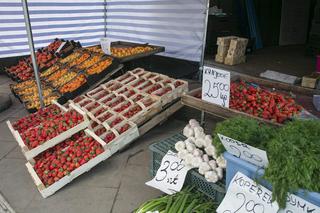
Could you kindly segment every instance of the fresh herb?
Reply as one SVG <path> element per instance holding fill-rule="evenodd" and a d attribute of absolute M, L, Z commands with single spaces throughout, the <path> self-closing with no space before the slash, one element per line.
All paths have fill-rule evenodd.
<path fill-rule="evenodd" d="M 213 134 L 213 143 L 217 150 L 218 155 L 222 154 L 225 150 L 225 149 L 218 136 L 218 133 L 223 135 L 234 139 L 247 144 L 261 149 L 265 149 L 268 141 L 272 138 L 275 132 L 275 128 L 259 122 L 257 120 L 244 117 L 234 117 L 236 118 L 231 118 L 217 124 Z"/>
<path fill-rule="evenodd" d="M 273 190 L 273 199 L 276 200 L 281 208 L 285 207 L 288 192 L 292 193 L 297 191 L 299 189 L 304 189 L 310 191 L 320 191 L 320 165 L 319 161 L 320 155 L 320 122 L 313 120 L 297 120 L 290 123 L 280 129 L 273 140 L 268 143 L 268 152 L 269 164 L 265 172 L 264 178 L 272 184 Z"/>

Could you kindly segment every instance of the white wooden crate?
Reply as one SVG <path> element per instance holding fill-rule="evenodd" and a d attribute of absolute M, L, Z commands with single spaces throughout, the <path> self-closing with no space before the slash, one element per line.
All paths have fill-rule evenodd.
<path fill-rule="evenodd" d="M 7 123 L 9 128 L 21 149 L 23 154 L 26 158 L 29 161 L 33 163 L 33 158 L 35 157 L 42 152 L 54 146 L 75 134 L 76 133 L 88 127 L 90 123 L 90 122 L 85 113 L 80 109 L 72 103 L 70 104 L 70 108 L 75 110 L 82 115 L 84 119 L 83 122 L 82 122 L 75 126 L 60 134 L 53 138 L 34 148 L 30 150 L 25 144 L 22 139 L 18 131 L 14 130 L 10 122 L 8 120 Z"/>
<path fill-rule="evenodd" d="M 51 185 L 47 187 L 44 185 L 34 169 L 31 163 L 30 162 L 26 163 L 26 166 L 38 190 L 44 198 L 48 197 L 50 196 L 70 182 L 77 177 L 84 173 L 88 171 L 99 163 L 105 160 L 111 156 L 112 154 L 108 148 L 107 147 L 105 142 L 103 141 L 98 137 L 91 131 L 87 129 L 85 131 L 86 134 L 91 136 L 92 137 L 98 142 L 101 144 L 105 151 L 74 170 L 68 175 L 65 176 L 56 182 Z"/>

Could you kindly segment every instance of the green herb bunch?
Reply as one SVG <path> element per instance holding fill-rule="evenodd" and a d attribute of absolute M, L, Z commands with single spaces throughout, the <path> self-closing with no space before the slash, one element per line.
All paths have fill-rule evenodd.
<path fill-rule="evenodd" d="M 269 160 L 269 164 L 265 171 L 264 178 L 272 184 L 273 188 L 273 197 L 278 203 L 281 208 L 285 207 L 288 192 L 292 193 L 300 189 L 305 189 L 309 191 L 313 191 L 320 192 L 320 122 L 313 120 L 297 120 L 287 124 L 279 130 L 274 139 L 269 142 L 267 151 Z"/>
<path fill-rule="evenodd" d="M 217 125 L 213 133 L 213 145 L 216 147 L 218 155 L 222 154 L 225 150 L 225 149 L 218 136 L 217 133 L 221 134 L 252 146 L 265 150 L 267 146 L 268 141 L 274 136 L 275 132 L 275 128 L 262 123 L 256 120 L 244 117 L 234 117 L 236 118 L 231 118 L 217 124 Z"/>

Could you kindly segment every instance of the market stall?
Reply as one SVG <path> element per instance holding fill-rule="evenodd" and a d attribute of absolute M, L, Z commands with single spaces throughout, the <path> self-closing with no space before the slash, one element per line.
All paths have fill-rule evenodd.
<path fill-rule="evenodd" d="M 14 81 L 10 86 L 10 91 L 30 113 L 15 120 L 7 120 L 6 124 L 25 161 L 26 170 L 43 198 L 61 194 L 58 190 L 69 187 L 74 179 L 88 172 L 99 164 L 116 159 L 115 155 L 127 148 L 153 128 L 165 121 L 184 106 L 191 107 L 202 112 L 201 120 L 191 119 L 185 122 L 184 127 L 168 138 L 161 139 L 150 145 L 149 169 L 150 180 L 144 184 L 159 190 L 165 194 L 157 198 L 151 197 L 131 211 L 139 213 L 214 212 L 223 213 L 246 212 L 320 212 L 320 167 L 319 162 L 320 115 L 313 98 L 315 90 L 298 87 L 249 76 L 233 74 L 226 70 L 203 66 L 205 46 L 199 43 L 207 38 L 203 30 L 208 18 L 209 1 L 191 1 L 187 4 L 151 1 L 140 15 L 134 14 L 141 10 L 135 2 L 129 10 L 126 2 L 110 2 L 104 9 L 104 33 L 114 39 L 85 47 L 73 40 L 56 39 L 46 46 L 34 51 L 32 35 L 26 1 L 23 1 L 30 48 L 33 54 L 19 59 L 17 63 L 5 68 L 6 75 Z M 201 88 L 189 91 L 189 80 L 175 78 L 139 67 L 127 71 L 126 63 L 151 56 L 160 53 L 186 59 L 194 59 L 198 62 L 202 80 Z M 240 51 L 231 48 L 229 56 L 231 63 L 240 58 L 239 51 L 244 54 L 248 39 L 238 38 L 234 45 L 240 47 Z M 128 26 L 128 17 L 114 16 L 124 11 L 139 20 L 136 27 L 147 27 L 139 33 Z M 205 112 L 226 119 L 215 123 L 214 129 L 206 129 Z M 160 30 L 156 23 L 169 28 Z M 193 21 L 186 24 L 191 13 Z M 153 12 L 157 16 L 153 17 L 145 11 Z M 155 3 L 161 9 L 153 9 Z M 150 16 L 150 20 L 143 19 Z M 151 41 L 157 41 L 155 45 Z"/>

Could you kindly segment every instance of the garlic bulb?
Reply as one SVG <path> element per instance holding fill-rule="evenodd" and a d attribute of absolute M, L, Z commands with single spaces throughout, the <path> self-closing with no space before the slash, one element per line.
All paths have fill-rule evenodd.
<path fill-rule="evenodd" d="M 194 157 L 193 156 L 191 153 L 188 153 L 185 158 L 185 161 L 186 165 L 192 165 Z"/>
<path fill-rule="evenodd" d="M 217 174 L 220 180 L 221 179 L 223 178 L 223 168 L 219 167 L 217 168 L 216 169 Z"/>
<path fill-rule="evenodd" d="M 185 141 L 179 141 L 175 144 L 175 148 L 178 152 L 186 148 L 186 146 L 184 142 Z"/>
<path fill-rule="evenodd" d="M 201 150 L 196 148 L 197 149 L 194 149 L 192 154 L 193 154 L 194 157 L 201 157 L 203 153 Z"/>
<path fill-rule="evenodd" d="M 209 182 L 216 183 L 219 179 L 219 178 L 216 172 L 214 171 L 206 171 L 204 175 L 205 175 L 205 179 Z"/>
<path fill-rule="evenodd" d="M 187 137 L 191 137 L 194 136 L 194 131 L 192 127 L 191 129 L 191 127 L 189 124 L 187 125 L 186 126 L 183 130 L 183 135 Z"/>
<path fill-rule="evenodd" d="M 188 152 L 193 153 L 193 152 L 196 148 L 194 144 L 192 143 L 186 143 L 186 150 L 187 148 Z"/>
<path fill-rule="evenodd" d="M 202 148 L 204 146 L 205 140 L 202 138 L 197 138 L 194 142 L 194 143 L 198 148 Z"/>
<path fill-rule="evenodd" d="M 193 128 L 199 126 L 200 126 L 200 125 L 198 121 L 194 119 L 190 119 L 189 121 L 189 125 Z"/>
<path fill-rule="evenodd" d="M 216 148 L 212 145 L 208 146 L 205 148 L 205 151 L 207 154 L 215 159 L 217 158 Z"/>
<path fill-rule="evenodd" d="M 214 170 L 218 167 L 217 166 L 216 161 L 214 160 L 210 160 L 208 163 L 213 171 Z"/>
<path fill-rule="evenodd" d="M 203 162 L 201 157 L 195 157 L 193 160 L 192 165 L 193 167 L 198 168 L 202 162 Z"/>
<path fill-rule="evenodd" d="M 219 167 L 224 168 L 226 168 L 226 162 L 222 155 L 220 155 L 216 160 L 217 163 Z"/>
<path fill-rule="evenodd" d="M 202 157 L 203 161 L 205 162 L 209 162 L 209 156 L 206 154 L 205 153 Z"/>

